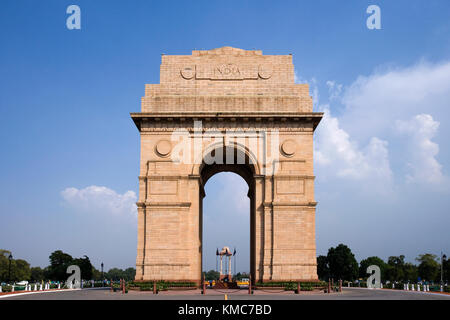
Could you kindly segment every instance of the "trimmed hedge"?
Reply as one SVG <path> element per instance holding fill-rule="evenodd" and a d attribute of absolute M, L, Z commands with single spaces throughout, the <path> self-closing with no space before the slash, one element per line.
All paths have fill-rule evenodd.
<path fill-rule="evenodd" d="M 275 287 L 280 287 L 285 289 L 283 290 L 296 291 L 297 289 L 297 282 L 265 282 L 261 283 L 261 282 L 255 284 L 257 288 L 258 287 L 268 288 Z M 319 282 L 300 282 L 300 290 L 303 291 L 312 291 L 312 290 L 321 288 L 328 285 L 327 284 L 326 282 L 321 281 Z"/>
<path fill-rule="evenodd" d="M 158 291 L 164 291 L 169 289 L 170 288 L 197 288 L 197 287 L 196 283 L 192 282 L 174 282 L 158 281 L 157 280 L 156 285 Z M 133 288 L 137 288 L 141 291 L 153 291 L 153 281 L 149 281 L 147 282 L 131 282 L 127 283 L 127 287 Z"/>

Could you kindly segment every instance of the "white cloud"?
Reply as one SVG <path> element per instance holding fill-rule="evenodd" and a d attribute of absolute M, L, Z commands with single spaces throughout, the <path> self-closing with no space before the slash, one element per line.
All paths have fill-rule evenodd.
<path fill-rule="evenodd" d="M 343 86 L 342 84 L 339 84 L 334 81 L 327 81 L 326 84 L 328 86 L 329 92 L 329 100 L 331 101 L 336 99 L 339 98 L 342 92 Z"/>
<path fill-rule="evenodd" d="M 329 105 L 322 106 L 318 109 L 325 109 L 325 115 L 317 130 L 315 157 L 316 164 L 321 168 L 320 174 L 336 174 L 337 176 L 358 179 L 374 177 L 388 181 L 396 174 L 404 181 L 402 159 L 408 159 L 408 172 L 406 182 L 420 181 L 438 184 L 446 180 L 442 166 L 436 158 L 439 151 L 439 137 L 450 134 L 449 125 L 443 125 L 444 132 L 437 132 L 439 124 L 433 117 L 445 122 L 449 117 L 448 101 L 450 101 L 450 63 L 432 64 L 421 62 L 411 67 L 394 69 L 375 73 L 366 77 L 360 76 L 349 87 L 344 87 L 334 81 L 326 81 L 330 103 L 341 103 L 339 116 L 331 116 Z M 408 137 L 408 144 L 404 143 L 404 134 Z M 388 141 L 393 148 L 388 151 Z M 399 119 L 413 119 L 408 121 L 399 121 Z M 398 136 L 400 131 L 403 136 Z"/>
<path fill-rule="evenodd" d="M 363 140 L 375 136 L 386 136 L 393 133 L 395 120 L 409 118 L 418 114 L 425 113 L 440 117 L 448 116 L 448 101 L 450 101 L 450 62 L 438 64 L 431 64 L 422 62 L 411 67 L 394 69 L 383 72 L 377 72 L 367 77 L 361 76 L 344 91 L 342 98 L 345 110 L 340 118 L 342 124 L 348 131 Z"/>
<path fill-rule="evenodd" d="M 392 173 L 390 168 L 388 156 L 387 142 L 377 138 L 373 137 L 364 149 L 360 149 L 355 141 L 352 141 L 349 134 L 344 130 L 340 126 L 338 118 L 332 116 L 328 108 L 325 108 L 323 120 L 320 125 L 322 127 L 317 131 L 315 157 L 317 165 L 324 167 L 331 167 L 330 171 L 341 177 L 345 177 L 353 179 L 380 179 L 386 182 L 390 182 Z"/>
<path fill-rule="evenodd" d="M 228 172 L 222 172 L 211 177 L 211 181 L 208 181 L 205 188 L 206 196 L 205 200 L 209 202 L 212 198 L 221 208 L 225 208 L 233 215 L 249 215 L 249 206 L 250 202 L 248 196 L 248 186 L 244 179 L 237 174 Z M 220 184 L 219 188 L 210 187 L 216 183 Z M 212 197 L 208 198 L 211 192 Z"/>
<path fill-rule="evenodd" d="M 433 120 L 432 116 L 427 114 L 420 114 L 407 121 L 397 120 L 396 123 L 396 127 L 399 132 L 408 135 L 409 139 L 409 157 L 408 165 L 410 172 L 406 177 L 408 182 L 418 182 L 439 183 L 443 181 L 444 177 L 442 173 L 442 165 L 437 161 L 436 157 L 439 152 L 439 145 L 431 141 L 431 140 L 436 134 L 439 127 L 439 122 Z"/>
<path fill-rule="evenodd" d="M 82 189 L 78 189 L 73 187 L 67 188 L 60 193 L 65 202 L 65 204 L 73 208 L 78 211 L 86 212 L 91 214 L 94 213 L 127 217 L 136 217 L 136 204 L 137 198 L 135 192 L 131 191 L 128 191 L 123 194 L 120 194 L 113 190 L 103 186 L 97 186 L 93 185 Z"/>

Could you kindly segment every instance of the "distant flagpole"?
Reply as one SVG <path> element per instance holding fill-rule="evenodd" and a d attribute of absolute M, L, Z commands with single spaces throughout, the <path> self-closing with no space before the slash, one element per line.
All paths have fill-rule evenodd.
<path fill-rule="evenodd" d="M 216 249 L 216 272 L 218 272 L 218 249 Z"/>
<path fill-rule="evenodd" d="M 235 276 L 237 274 L 236 265 L 236 248 L 234 248 L 233 257 L 234 255 L 234 272 Z"/>

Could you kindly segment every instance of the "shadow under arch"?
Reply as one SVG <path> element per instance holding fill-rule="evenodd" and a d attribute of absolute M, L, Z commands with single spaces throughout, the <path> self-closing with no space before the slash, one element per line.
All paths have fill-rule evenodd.
<path fill-rule="evenodd" d="M 260 175 L 259 167 L 254 156 L 248 149 L 241 145 L 236 143 L 225 146 L 222 144 L 218 144 L 208 149 L 203 153 L 202 162 L 193 169 L 193 173 L 197 173 L 200 177 L 199 208 L 201 249 L 203 253 L 203 199 L 206 195 L 204 189 L 207 182 L 211 177 L 218 173 L 225 172 L 232 172 L 242 177 L 246 182 L 248 186 L 248 191 L 247 195 L 250 201 L 250 272 L 252 279 L 255 279 L 256 271 L 256 250 L 255 252 L 256 238 L 255 221 L 256 217 L 255 194 L 255 175 Z M 209 155 L 215 156 L 217 152 L 222 152 L 222 161 L 217 161 L 220 163 L 215 163 L 209 164 L 205 162 L 205 157 Z M 227 153 L 229 156 L 232 151 L 233 157 L 231 162 L 230 156 L 227 162 Z M 201 264 L 203 267 L 203 260 Z"/>

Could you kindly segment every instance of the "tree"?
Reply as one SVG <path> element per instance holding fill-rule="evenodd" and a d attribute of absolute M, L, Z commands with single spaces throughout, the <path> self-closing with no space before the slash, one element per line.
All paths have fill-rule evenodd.
<path fill-rule="evenodd" d="M 450 258 L 448 259 L 444 259 L 442 263 L 443 265 L 443 280 L 446 282 L 450 280 Z"/>
<path fill-rule="evenodd" d="M 330 271 L 327 256 L 324 256 L 322 255 L 317 257 L 317 273 L 320 280 L 327 281 L 329 277 L 330 279 Z"/>
<path fill-rule="evenodd" d="M 435 281 L 439 279 L 440 271 L 440 266 L 439 261 L 438 263 L 436 259 L 437 259 L 436 255 L 430 254 L 421 254 L 415 259 L 419 262 L 418 271 L 419 276 L 424 280 L 431 281 Z"/>
<path fill-rule="evenodd" d="M 124 270 L 124 276 L 123 278 L 128 281 L 131 281 L 135 279 L 136 272 L 135 268 L 131 267 L 130 267 Z"/>
<path fill-rule="evenodd" d="M 415 265 L 411 263 L 405 263 L 403 270 L 404 274 L 404 276 L 403 280 L 405 281 L 409 281 L 413 282 L 417 281 L 419 275 L 418 272 L 418 267 Z"/>
<path fill-rule="evenodd" d="M 8 258 L 11 253 L 10 251 L 2 249 L 0 249 L 0 281 L 6 281 L 10 279 L 8 279 L 9 273 L 9 260 Z"/>
<path fill-rule="evenodd" d="M 18 259 L 16 260 L 12 260 L 11 269 L 11 280 L 16 281 L 30 280 L 31 278 L 31 273 L 30 264 L 26 261 L 22 259 Z"/>
<path fill-rule="evenodd" d="M 97 270 L 93 265 L 92 270 L 92 279 L 97 281 L 100 280 L 105 280 L 103 279 L 102 278 L 102 274 L 101 271 Z M 105 275 L 105 274 L 103 275 L 104 277 Z"/>
<path fill-rule="evenodd" d="M 43 280 L 45 280 L 45 276 L 44 271 L 42 268 L 38 267 L 32 267 L 31 270 L 31 281 L 35 282 L 39 282 Z"/>
<path fill-rule="evenodd" d="M 218 280 L 220 276 L 220 273 L 215 271 L 216 270 L 210 270 L 207 272 L 203 272 L 205 280 Z"/>
<path fill-rule="evenodd" d="M 390 256 L 387 263 L 386 270 L 386 276 L 388 280 L 393 281 L 400 281 L 404 280 L 405 276 L 404 271 L 405 264 L 404 259 L 404 255 L 399 255 L 401 256 Z"/>
<path fill-rule="evenodd" d="M 108 279 L 117 280 L 124 279 L 128 281 L 134 280 L 135 278 L 135 273 L 136 273 L 135 269 L 130 267 L 125 270 L 123 270 L 119 268 L 113 268 L 111 269 L 105 274 L 105 278 Z"/>
<path fill-rule="evenodd" d="M 30 264 L 26 261 L 22 259 L 12 259 L 10 265 L 9 257 L 11 253 L 9 250 L 0 249 L 0 281 L 14 281 L 31 280 L 31 273 Z M 8 278 L 10 274 L 10 279 Z"/>
<path fill-rule="evenodd" d="M 239 281 L 243 279 L 244 278 L 248 278 L 251 276 L 248 273 L 244 272 L 243 273 L 239 272 L 234 276 L 235 281 L 236 280 Z M 219 279 L 220 275 L 220 273 L 213 270 L 210 270 L 214 272 L 214 276 L 217 277 L 213 279 Z"/>
<path fill-rule="evenodd" d="M 69 266 L 73 264 L 73 258 L 69 255 L 60 250 L 56 250 L 49 256 L 50 264 L 45 278 L 53 280 L 63 281 L 67 280 L 69 275 L 65 272 Z"/>
<path fill-rule="evenodd" d="M 352 281 L 357 278 L 359 269 L 358 264 L 351 250 L 347 246 L 343 244 L 339 244 L 336 248 L 330 248 L 327 255 L 327 258 L 330 271 L 330 276 L 335 279 L 339 279 Z"/>
<path fill-rule="evenodd" d="M 380 269 L 381 275 L 381 279 L 382 281 L 386 280 L 386 264 L 381 258 L 374 256 L 372 256 L 360 261 L 359 273 L 359 277 L 362 278 L 366 278 L 370 275 L 367 272 L 367 268 L 371 265 L 377 265 Z"/>
<path fill-rule="evenodd" d="M 83 258 L 78 258 L 73 260 L 72 264 L 77 265 L 80 267 L 81 277 L 82 279 L 87 280 L 91 280 L 92 278 L 92 269 L 93 267 L 89 259 L 85 254 Z"/>

